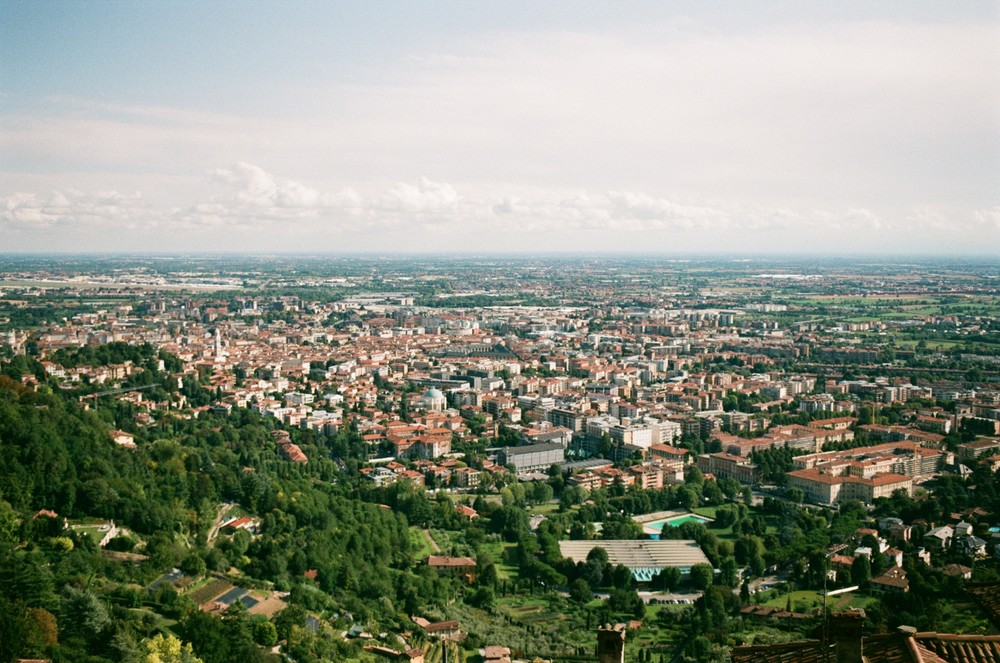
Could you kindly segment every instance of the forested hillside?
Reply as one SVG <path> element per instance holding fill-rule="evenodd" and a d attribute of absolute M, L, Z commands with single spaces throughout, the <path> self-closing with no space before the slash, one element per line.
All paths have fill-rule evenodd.
<path fill-rule="evenodd" d="M 0 595 L 0 661 L 17 656 L 49 656 L 59 660 L 141 660 L 145 640 L 169 629 L 195 644 L 195 651 L 206 661 L 264 659 L 266 650 L 255 645 L 254 619 L 227 615 L 225 619 L 208 618 L 196 610 L 188 596 L 142 590 L 160 574 L 178 565 L 192 578 L 227 572 L 243 586 L 293 591 L 290 608 L 273 619 L 284 639 L 297 632 L 305 660 L 334 645 L 304 629 L 305 610 L 351 612 L 356 620 L 376 612 L 385 624 L 402 623 L 409 615 L 395 610 L 393 600 L 409 608 L 450 595 L 448 580 L 414 573 L 407 518 L 384 507 L 350 497 L 351 485 L 334 483 L 337 466 L 316 447 L 308 447 L 316 460 L 305 467 L 291 465 L 279 457 L 270 434 L 273 425 L 244 410 L 224 419 L 208 415 L 195 419 L 164 417 L 152 428 L 135 430 L 136 449 L 113 443 L 110 433 L 116 406 L 85 410 L 71 393 L 58 393 L 44 384 L 34 391 L 13 378 L 25 369 L 40 376 L 43 371 L 24 357 L 0 376 Z M 241 532 L 210 538 L 221 504 L 259 519 L 260 537 Z M 108 543 L 107 549 L 139 555 L 129 561 L 102 554 L 85 523 L 112 521 L 123 533 Z M 303 588 L 294 582 L 312 569 L 316 581 Z"/>

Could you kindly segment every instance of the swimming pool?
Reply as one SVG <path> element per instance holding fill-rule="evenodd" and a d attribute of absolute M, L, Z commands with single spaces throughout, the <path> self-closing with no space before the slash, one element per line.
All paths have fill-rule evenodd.
<path fill-rule="evenodd" d="M 713 522 L 713 519 L 696 514 L 690 513 L 643 524 L 644 532 L 648 534 L 654 539 L 659 539 L 660 534 L 665 526 L 677 527 L 687 522 L 694 522 L 704 524 Z"/>

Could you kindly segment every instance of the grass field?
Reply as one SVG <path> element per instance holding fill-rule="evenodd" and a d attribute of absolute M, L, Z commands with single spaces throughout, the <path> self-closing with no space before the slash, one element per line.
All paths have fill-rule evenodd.
<path fill-rule="evenodd" d="M 543 504 L 535 505 L 529 508 L 529 512 L 533 515 L 554 513 L 558 511 L 559 507 L 559 500 L 551 500 Z"/>
<path fill-rule="evenodd" d="M 790 600 L 792 611 L 809 614 L 822 609 L 823 603 L 823 597 L 821 592 L 813 590 L 797 590 L 790 593 L 780 594 L 766 601 L 764 605 L 781 608 L 786 608 Z M 827 609 L 833 611 L 859 607 L 863 608 L 876 599 L 853 592 L 846 594 L 828 597 Z"/>
<path fill-rule="evenodd" d="M 420 561 L 425 559 L 434 552 L 430 544 L 424 535 L 421 528 L 413 526 L 409 528 L 410 539 L 412 543 L 414 552 L 414 559 Z"/>
<path fill-rule="evenodd" d="M 99 525 L 88 525 L 84 526 L 74 526 L 71 528 L 75 531 L 85 535 L 92 539 L 95 545 L 101 541 L 107 532 L 108 531 L 103 531 Z"/>

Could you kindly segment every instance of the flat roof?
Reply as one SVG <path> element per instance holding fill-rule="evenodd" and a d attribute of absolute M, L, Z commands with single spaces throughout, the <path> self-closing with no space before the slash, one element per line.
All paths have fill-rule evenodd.
<path fill-rule="evenodd" d="M 518 455 L 522 455 L 545 452 L 556 450 L 564 450 L 565 448 L 561 443 L 539 443 L 535 444 L 515 447 L 505 447 L 501 450 L 509 457 Z"/>
<path fill-rule="evenodd" d="M 607 552 L 609 563 L 616 565 L 623 565 L 631 570 L 640 569 L 659 569 L 670 567 L 689 569 L 696 564 L 710 562 L 695 540 L 641 540 L 573 540 L 559 541 L 560 551 L 563 556 L 575 562 L 585 562 L 591 550 L 598 547 L 602 548 Z"/>

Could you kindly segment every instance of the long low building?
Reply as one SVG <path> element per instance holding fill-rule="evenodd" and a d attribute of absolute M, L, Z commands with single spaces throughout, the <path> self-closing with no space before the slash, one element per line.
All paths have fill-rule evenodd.
<path fill-rule="evenodd" d="M 496 461 L 501 465 L 513 465 L 518 473 L 547 470 L 553 465 L 563 464 L 565 457 L 565 449 L 563 445 L 558 443 L 543 443 L 516 447 L 506 447 L 499 450 Z"/>
<path fill-rule="evenodd" d="M 607 552 L 609 564 L 626 566 L 638 582 L 649 582 L 666 567 L 678 568 L 684 577 L 689 574 L 692 567 L 697 564 L 709 564 L 709 560 L 695 540 L 651 540 L 641 539 L 639 540 L 565 540 L 559 542 L 561 555 L 577 563 L 585 562 L 590 552 L 595 548 L 602 548 Z"/>

